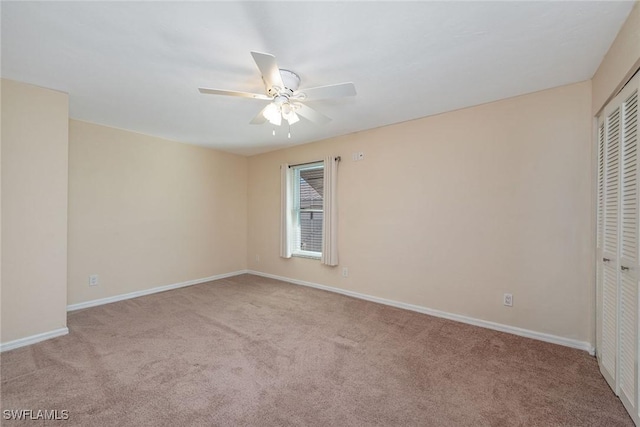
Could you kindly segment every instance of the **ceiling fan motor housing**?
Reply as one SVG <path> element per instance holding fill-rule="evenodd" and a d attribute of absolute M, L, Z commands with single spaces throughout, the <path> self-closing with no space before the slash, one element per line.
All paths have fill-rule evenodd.
<path fill-rule="evenodd" d="M 274 87 L 268 88 L 268 94 L 271 96 L 282 95 L 291 96 L 294 92 L 298 90 L 300 83 L 301 79 L 297 74 L 289 70 L 284 69 L 280 69 L 280 74 L 285 88 L 278 88 Z M 280 91 L 277 90 L 280 89 Z"/>

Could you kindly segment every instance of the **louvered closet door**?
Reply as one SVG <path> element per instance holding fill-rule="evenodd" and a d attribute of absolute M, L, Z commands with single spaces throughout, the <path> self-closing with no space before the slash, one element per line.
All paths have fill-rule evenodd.
<path fill-rule="evenodd" d="M 640 272 L 640 146 L 640 110 L 639 105 L 640 75 L 636 75 L 607 106 L 598 121 L 597 220 L 597 300 L 598 318 L 597 332 L 598 360 L 601 371 L 636 423 L 640 425 L 640 403 L 638 377 L 638 356 L 640 352 L 640 298 L 639 288 Z"/>
<path fill-rule="evenodd" d="M 600 365 L 603 375 L 617 394 L 618 390 L 617 377 L 618 331 L 618 277 L 619 273 L 618 256 L 619 239 L 620 185 L 620 109 L 617 108 L 610 112 L 605 111 L 604 130 L 604 206 L 602 256 L 601 260 L 602 272 L 602 332 L 600 354 Z"/>
<path fill-rule="evenodd" d="M 605 139 L 604 118 L 598 119 L 597 138 L 597 210 L 596 214 L 597 218 L 596 245 L 597 252 L 596 255 L 596 296 L 596 313 L 597 317 L 596 328 L 596 347 L 598 350 L 596 353 L 599 363 L 602 364 L 602 342 L 603 310 L 602 306 L 603 286 L 603 252 L 604 230 L 604 207 L 605 187 L 604 183 L 605 163 Z"/>
<path fill-rule="evenodd" d="M 621 173 L 620 269 L 619 302 L 619 336 L 618 381 L 621 400 L 632 414 L 637 412 L 637 376 L 638 332 L 638 280 L 639 276 L 638 253 L 638 199 L 638 176 L 638 89 L 633 89 L 630 94 L 623 92 L 623 101 L 620 107 Z"/>

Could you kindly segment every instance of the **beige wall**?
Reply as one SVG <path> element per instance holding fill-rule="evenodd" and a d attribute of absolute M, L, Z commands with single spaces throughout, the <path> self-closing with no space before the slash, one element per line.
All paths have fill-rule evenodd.
<path fill-rule="evenodd" d="M 640 2 L 636 2 L 634 7 L 599 67 L 593 78 L 593 94 L 592 111 L 594 116 L 598 113 L 608 100 L 614 96 L 621 87 L 633 74 L 640 66 Z"/>
<path fill-rule="evenodd" d="M 255 156 L 249 159 L 249 269 L 327 285 L 370 295 L 593 343 L 593 309 L 591 182 L 591 84 L 584 82 L 467 109 Z M 297 163 L 320 159 L 326 155 L 341 155 L 339 171 L 339 233 L 340 267 L 331 268 L 309 259 L 295 258 L 288 260 L 278 258 L 279 192 L 279 163 Z M 501 305 L 504 292 L 515 295 L 512 309 Z M 365 161 L 352 162 L 351 152 L 364 151 Z M 349 267 L 349 278 L 341 277 L 342 267 Z"/>
<path fill-rule="evenodd" d="M 2 146 L 1 164 L 2 206 L 1 226 L 2 230 L 1 248 L 2 280 L 2 325 L 0 341 L 4 343 L 36 334 L 49 332 L 66 327 L 67 274 L 68 96 L 63 93 L 2 79 L 2 126 L 1 130 Z"/>
<path fill-rule="evenodd" d="M 243 157 L 71 119 L 69 150 L 69 304 L 77 303 L 246 269 L 247 159 Z M 99 274 L 99 286 L 89 287 L 88 279 L 89 274 Z"/>

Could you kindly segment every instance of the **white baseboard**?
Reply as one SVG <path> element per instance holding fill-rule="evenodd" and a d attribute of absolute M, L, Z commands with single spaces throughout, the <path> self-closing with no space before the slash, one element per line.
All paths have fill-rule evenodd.
<path fill-rule="evenodd" d="M 138 297 L 180 288 L 207 282 L 244 274 L 248 272 L 246 269 L 237 271 L 188 281 L 167 285 L 157 287 L 113 296 L 89 301 L 73 304 L 67 306 L 67 311 L 73 311 L 101 305 L 110 303 L 134 298 Z"/>
<path fill-rule="evenodd" d="M 0 352 L 7 351 L 22 347 L 53 338 L 65 335 L 69 333 L 67 326 L 62 328 L 56 329 L 51 331 L 30 336 L 11 341 L 4 343 L 0 343 Z"/>
<path fill-rule="evenodd" d="M 271 274 L 252 270 L 241 270 L 237 271 L 153 288 L 80 303 L 67 306 L 67 312 L 101 305 L 170 290 L 244 274 L 251 274 L 283 281 L 294 284 L 306 286 L 399 308 L 486 328 L 551 343 L 587 351 L 590 355 L 595 355 L 595 349 L 591 343 L 562 337 L 498 323 L 446 312 L 421 306 L 396 301 L 333 287 Z M 64 327 L 51 331 L 15 340 L 0 344 L 0 353 L 60 336 L 68 334 L 68 328 Z"/>
<path fill-rule="evenodd" d="M 595 348 L 591 343 L 530 330 L 517 327 L 446 312 L 421 306 L 396 301 L 342 289 L 314 283 L 261 272 L 248 269 L 247 273 L 255 275 L 279 280 L 299 285 L 306 286 L 341 294 L 356 298 L 425 314 L 503 332 L 582 350 L 586 351 L 591 355 L 595 355 Z"/>

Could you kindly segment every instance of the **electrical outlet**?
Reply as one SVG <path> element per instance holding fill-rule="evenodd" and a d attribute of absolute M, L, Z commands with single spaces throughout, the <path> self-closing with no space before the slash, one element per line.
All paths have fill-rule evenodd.
<path fill-rule="evenodd" d="M 98 275 L 96 274 L 94 274 L 89 276 L 89 286 L 97 286 L 99 283 L 98 279 Z"/>
<path fill-rule="evenodd" d="M 342 276 L 346 278 L 347 276 L 348 278 L 348 268 L 346 267 L 344 267 L 342 271 Z"/>
<path fill-rule="evenodd" d="M 508 293 L 505 293 L 503 298 L 503 302 L 504 306 L 508 306 L 509 307 L 513 306 L 513 298 L 512 294 Z"/>
<path fill-rule="evenodd" d="M 259 263 L 260 261 L 260 255 L 256 255 L 255 257 L 255 261 Z"/>
<path fill-rule="evenodd" d="M 356 153 L 358 154 L 358 159 L 359 161 L 364 160 L 364 154 L 365 153 L 361 152 Z"/>

